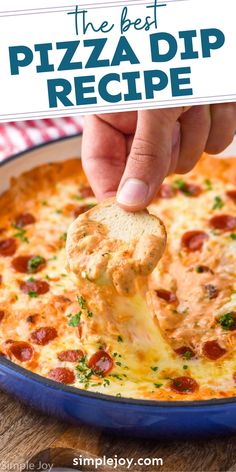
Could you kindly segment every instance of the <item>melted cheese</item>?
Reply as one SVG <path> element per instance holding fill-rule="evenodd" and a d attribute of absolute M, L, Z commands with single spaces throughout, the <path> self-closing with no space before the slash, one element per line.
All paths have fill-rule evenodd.
<path fill-rule="evenodd" d="M 47 377 L 53 368 L 68 368 L 75 373 L 74 386 L 108 394 L 136 398 L 163 400 L 189 400 L 227 397 L 235 395 L 235 382 L 233 375 L 236 370 L 236 330 L 223 330 L 218 321 L 223 314 L 236 312 L 236 242 L 232 231 L 224 232 L 212 230 L 209 225 L 210 218 L 217 214 L 236 215 L 235 201 L 226 196 L 226 191 L 236 189 L 236 165 L 234 160 L 217 161 L 205 156 L 195 171 L 183 178 L 185 182 L 198 184 L 202 189 L 201 194 L 195 198 L 178 191 L 172 199 L 156 199 L 149 209 L 164 221 L 168 234 L 168 246 L 165 254 L 149 280 L 149 289 L 146 300 L 142 293 L 123 298 L 111 288 L 97 287 L 85 278 L 83 287 L 78 288 L 76 281 L 66 271 L 65 236 L 75 214 L 96 203 L 93 196 L 83 197 L 82 189 L 88 185 L 82 172 L 80 162 L 75 160 L 41 167 L 28 173 L 13 181 L 10 190 L 0 198 L 0 241 L 12 237 L 17 240 L 17 252 L 11 256 L 0 256 L 1 282 L 0 307 L 4 314 L 0 326 L 0 350 L 13 361 L 36 373 Z M 42 256 L 47 264 L 36 274 L 18 273 L 12 266 L 12 259 L 24 255 Z M 97 375 L 88 368 L 88 361 L 94 353 L 102 349 L 106 351 L 113 360 L 113 368 L 106 376 Z M 207 232 L 208 237 L 200 251 L 186 253 L 181 246 L 181 238 L 185 232 L 196 230 Z M 9 340 L 26 342 L 33 346 L 34 354 L 32 359 L 22 362 L 11 354 Z M 47 293 L 37 296 L 23 292 L 20 287 L 23 281 L 27 282 L 30 278 L 46 281 L 50 287 Z M 171 380 L 183 376 L 191 377 L 196 380 L 198 387 L 193 393 L 178 393 L 171 388 Z M 40 327 L 54 327 L 57 331 L 57 336 L 45 345 L 35 344 L 30 336 Z M 204 343 L 210 340 L 217 340 L 220 346 L 226 350 L 226 354 L 214 361 L 204 356 Z M 77 362 L 59 361 L 58 353 L 68 350 L 83 350 L 84 358 Z M 36 221 L 19 230 L 12 225 L 20 213 L 31 213 Z M 191 359 L 184 359 L 174 351 L 183 346 L 191 348 L 197 354 Z M 159 289 L 175 293 L 176 302 L 170 304 L 156 294 Z M 210 298 L 205 286 L 216 285 L 220 293 L 214 298 Z M 200 273 L 195 269 L 201 265 L 210 267 L 210 272 Z M 165 181 L 172 186 L 176 186 L 176 176 Z M 219 196 L 222 201 L 223 207 L 214 209 Z M 210 174 L 211 185 L 205 183 Z"/>

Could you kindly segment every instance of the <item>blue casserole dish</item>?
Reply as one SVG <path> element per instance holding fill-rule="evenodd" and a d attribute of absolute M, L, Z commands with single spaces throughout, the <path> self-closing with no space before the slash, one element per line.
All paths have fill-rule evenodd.
<path fill-rule="evenodd" d="M 206 437 L 232 434 L 236 434 L 236 398 L 218 399 L 203 401 L 159 402 L 142 400 L 127 399 L 89 392 L 72 387 L 65 386 L 30 372 L 6 359 L 0 356 L 0 389 L 13 395 L 20 400 L 45 413 L 76 424 L 85 423 L 116 434 L 125 434 L 139 437 L 165 439 Z M 0 172 L 1 192 L 7 189 L 9 184 L 9 179 L 13 176 L 17 177 L 23 172 L 46 162 L 54 162 L 73 157 L 80 154 L 81 136 L 75 136 L 37 147 L 32 150 L 16 155 L 0 164 Z M 233 155 L 236 151 L 236 141 L 227 153 Z"/>

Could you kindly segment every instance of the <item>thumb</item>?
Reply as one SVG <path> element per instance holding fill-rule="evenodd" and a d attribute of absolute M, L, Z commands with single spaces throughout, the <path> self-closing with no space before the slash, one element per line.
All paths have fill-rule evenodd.
<path fill-rule="evenodd" d="M 179 127 L 175 128 L 177 120 L 181 114 L 182 110 L 180 107 L 166 110 L 147 110 L 139 112 L 136 131 L 127 164 L 118 189 L 117 198 L 118 203 L 126 210 L 135 211 L 145 208 L 149 204 L 156 194 L 162 182 L 168 173 L 171 166 L 173 145 L 179 147 L 180 141 L 180 134 Z"/>

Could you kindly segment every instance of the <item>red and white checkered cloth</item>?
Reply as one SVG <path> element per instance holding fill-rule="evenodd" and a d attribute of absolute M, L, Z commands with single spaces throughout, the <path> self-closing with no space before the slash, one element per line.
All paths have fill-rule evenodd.
<path fill-rule="evenodd" d="M 82 131 L 82 118 L 80 117 L 73 118 L 69 117 L 64 118 L 37 120 L 33 120 L 18 122 L 12 122 L 0 124 L 0 161 L 7 157 L 39 144 L 60 138 L 77 134 Z"/>

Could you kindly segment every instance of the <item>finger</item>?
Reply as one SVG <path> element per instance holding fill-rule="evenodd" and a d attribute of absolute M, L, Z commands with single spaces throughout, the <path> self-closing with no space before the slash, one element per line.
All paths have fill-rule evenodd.
<path fill-rule="evenodd" d="M 137 123 L 137 117 L 138 115 L 136 111 L 132 111 L 130 112 L 126 112 L 112 113 L 100 115 L 97 115 L 98 117 L 109 124 L 114 128 L 123 133 L 126 135 L 131 135 L 135 131 Z"/>
<path fill-rule="evenodd" d="M 213 154 L 217 154 L 223 151 L 227 147 L 229 146 L 233 139 L 236 131 L 236 103 L 227 103 L 225 104 L 211 105 L 211 127 L 208 139 L 206 145 L 206 152 Z"/>
<path fill-rule="evenodd" d="M 211 125 L 210 106 L 194 106 L 180 117 L 181 131 L 181 141 L 179 159 L 176 168 L 176 172 L 181 174 L 189 172 L 193 168 L 205 149 L 206 144 L 209 134 Z"/>
<path fill-rule="evenodd" d="M 181 127 L 179 121 L 177 121 L 174 128 L 172 139 L 172 144 L 171 159 L 168 175 L 175 173 L 175 172 L 179 158 L 181 141 Z"/>
<path fill-rule="evenodd" d="M 119 185 L 123 173 L 125 168 L 126 160 L 126 138 L 122 133 L 115 129 L 108 123 L 93 115 L 85 118 L 84 131 L 82 145 L 82 162 L 84 170 L 95 194 L 98 199 L 101 200 L 115 194 Z"/>
<path fill-rule="evenodd" d="M 138 118 L 136 131 L 127 164 L 118 190 L 117 201 L 124 209 L 134 211 L 144 208 L 150 203 L 168 172 L 171 164 L 172 138 L 176 121 L 182 110 L 181 108 L 176 109 L 144 111 L 138 113 Z"/>

